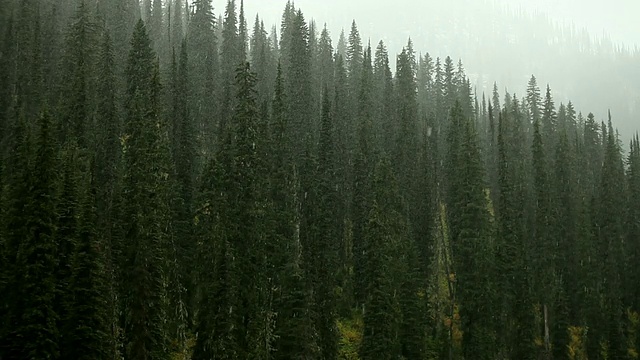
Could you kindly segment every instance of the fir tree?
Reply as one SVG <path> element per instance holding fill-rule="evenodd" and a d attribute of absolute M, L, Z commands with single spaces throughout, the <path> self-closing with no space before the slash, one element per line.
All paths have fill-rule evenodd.
<path fill-rule="evenodd" d="M 214 144 L 219 124 L 212 120 L 212 116 L 220 110 L 220 93 L 216 84 L 220 83 L 218 56 L 218 42 L 220 38 L 216 36 L 216 27 L 221 28 L 221 24 L 216 22 L 211 2 L 207 0 L 196 0 L 191 5 L 193 12 L 189 19 L 187 32 L 188 44 L 189 74 L 203 74 L 193 78 L 189 87 L 189 107 L 194 110 L 192 114 L 197 133 L 196 139 L 200 150 L 199 155 L 210 156 L 215 148 Z M 197 163 L 202 167 L 202 159 Z M 173 47 L 177 52 L 177 46 Z"/>
<path fill-rule="evenodd" d="M 63 343 L 65 347 L 62 354 L 64 358 L 73 359 L 109 359 L 114 357 L 112 325 L 111 297 L 111 277 L 105 264 L 105 260 L 111 260 L 107 253 L 109 247 L 104 244 L 97 231 L 97 214 L 95 205 L 95 182 L 81 188 L 89 188 L 89 193 L 77 195 L 80 199 L 79 220 L 70 286 L 72 297 L 69 308 L 70 312 L 66 320 Z"/>
<path fill-rule="evenodd" d="M 57 161 L 50 117 L 45 111 L 40 117 L 37 139 L 35 145 L 36 151 L 32 169 L 33 173 L 27 172 L 22 180 L 28 184 L 29 190 L 28 195 L 21 199 L 24 203 L 24 214 L 29 214 L 18 222 L 16 230 L 24 229 L 23 237 L 16 244 L 15 277 L 14 288 L 16 299 L 20 299 L 20 303 L 11 308 L 12 325 L 7 354 L 9 358 L 27 358 L 50 359 L 57 358 L 60 354 L 59 344 L 60 332 L 57 326 L 58 315 L 55 311 L 56 283 L 55 275 L 56 263 L 55 221 L 56 183 L 55 168 Z"/>
<path fill-rule="evenodd" d="M 459 175 L 449 178 L 449 211 L 454 259 L 453 263 L 457 278 L 456 291 L 461 305 L 460 314 L 462 319 L 463 343 L 463 352 L 465 356 L 481 359 L 488 359 L 494 356 L 492 348 L 493 335 L 491 319 L 491 299 L 494 285 L 491 281 L 491 262 L 492 254 L 490 244 L 492 231 L 484 182 L 484 175 L 475 130 L 469 119 L 464 118 L 461 106 L 458 101 L 449 115 L 452 121 L 448 138 L 450 168 Z"/>
<path fill-rule="evenodd" d="M 388 160 L 381 160 L 376 166 L 374 181 L 372 186 L 373 200 L 365 232 L 367 247 L 369 251 L 367 258 L 367 272 L 370 279 L 367 291 L 367 303 L 364 318 L 364 330 L 363 341 L 360 353 L 362 359 L 394 359 L 399 357 L 401 353 L 401 346 L 397 335 L 400 330 L 400 304 L 394 294 L 398 289 L 397 276 L 404 275 L 398 273 L 398 263 L 400 259 L 395 257 L 403 243 L 407 241 L 409 236 L 408 225 L 403 214 L 402 201 L 392 171 L 391 165 Z"/>
<path fill-rule="evenodd" d="M 123 196 L 120 213 L 122 259 L 120 264 L 125 312 L 124 327 L 126 339 L 125 347 L 128 357 L 155 359 L 166 358 L 168 338 L 165 326 L 167 321 L 166 308 L 165 267 L 163 263 L 167 246 L 169 218 L 169 197 L 170 182 L 168 127 L 160 116 L 159 105 L 160 87 L 158 66 L 144 23 L 140 20 L 136 26 L 131 43 L 132 48 L 127 66 L 127 120 L 125 130 Z"/>

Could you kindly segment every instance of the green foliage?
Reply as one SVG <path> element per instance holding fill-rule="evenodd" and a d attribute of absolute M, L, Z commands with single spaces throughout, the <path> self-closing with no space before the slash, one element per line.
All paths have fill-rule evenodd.
<path fill-rule="evenodd" d="M 125 351 L 128 356 L 136 358 L 147 357 L 155 359 L 166 358 L 168 338 L 165 326 L 167 320 L 165 267 L 163 260 L 166 255 L 168 235 L 167 231 L 170 220 L 168 192 L 170 188 L 170 163 L 167 125 L 160 116 L 159 105 L 160 88 L 158 67 L 145 26 L 141 19 L 136 26 L 131 42 L 132 47 L 127 65 L 127 82 L 126 123 L 123 149 L 124 165 L 122 202 L 120 210 L 120 243 L 121 285 L 123 289 L 123 326 L 126 338 Z"/>
<path fill-rule="evenodd" d="M 567 329 L 569 336 L 569 343 L 567 346 L 567 355 L 570 360 L 587 360 L 588 358 L 585 343 L 587 339 L 587 329 L 580 327 L 571 326 Z"/>
<path fill-rule="evenodd" d="M 10 307 L 10 322 L 11 326 L 7 346 L 9 355 L 16 358 L 40 358 L 44 359 L 57 358 L 60 353 L 59 345 L 60 333 L 57 323 L 59 317 L 55 310 L 56 288 L 55 270 L 56 266 L 55 215 L 56 189 L 56 174 L 54 169 L 57 164 L 57 158 L 52 130 L 50 115 L 44 111 L 38 122 L 38 134 L 35 141 L 35 155 L 32 162 L 38 167 L 29 167 L 20 180 L 26 184 L 29 191 L 20 195 L 25 197 L 13 200 L 23 202 L 23 215 L 9 223 L 14 227 L 12 233 L 21 236 L 12 242 L 16 247 L 12 286 L 13 286 Z"/>
<path fill-rule="evenodd" d="M 337 326 L 340 334 L 339 342 L 338 359 L 341 360 L 359 360 L 359 350 L 362 344 L 363 330 L 363 322 L 361 317 L 355 314 L 352 318 L 342 319 L 338 320 Z"/>
<path fill-rule="evenodd" d="M 410 39 L 390 69 L 389 51 L 381 40 L 374 51 L 363 41 L 355 21 L 334 49 L 330 35 L 288 1 L 279 33 L 269 33 L 258 15 L 250 37 L 243 1 L 230 0 L 217 20 L 210 0 L 20 1 L 0 6 L 0 299 L 0 358 L 15 359 L 350 359 L 634 359 L 638 358 L 640 280 L 640 140 L 633 138 L 626 160 L 613 121 L 600 124 L 596 114 L 580 115 L 571 102 L 556 107 L 549 84 L 543 97 L 533 75 L 523 98 L 507 93 L 475 94 L 461 61 L 417 52 Z"/>

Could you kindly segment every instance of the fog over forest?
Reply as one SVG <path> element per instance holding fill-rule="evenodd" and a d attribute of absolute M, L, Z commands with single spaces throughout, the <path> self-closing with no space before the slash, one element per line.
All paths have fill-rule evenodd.
<path fill-rule="evenodd" d="M 0 5 L 0 360 L 638 360 L 640 352 L 640 95 L 639 4 L 630 1 L 526 0 L 429 1 L 267 0 L 1 0 Z"/>
<path fill-rule="evenodd" d="M 640 127 L 640 54 L 637 47 L 640 43 L 640 23 L 637 19 L 640 9 L 640 2 L 632 0 L 597 1 L 565 0 L 455 0 L 451 1 L 421 0 L 376 1 L 358 0 L 297 0 L 295 6 L 303 10 L 306 17 L 315 21 L 320 31 L 325 22 L 336 44 L 342 29 L 348 35 L 352 20 L 356 21 L 364 40 L 369 39 L 374 46 L 382 38 L 392 54 L 399 54 L 410 36 L 418 53 L 428 52 L 433 58 L 451 56 L 456 61 L 461 59 L 480 97 L 483 91 L 489 94 L 495 80 L 502 92 L 506 89 L 513 94 L 524 94 L 527 82 L 533 73 L 541 85 L 549 84 L 557 101 L 566 102 L 570 100 L 582 111 L 593 112 L 597 120 L 605 120 L 610 108 L 623 139 L 628 140 Z M 269 29 L 274 23 L 279 27 L 285 0 L 254 0 L 245 3 L 248 19 L 258 13 Z M 224 9 L 222 0 L 214 0 L 215 9 Z M 391 56 L 392 70 L 395 70 L 395 56 Z"/>

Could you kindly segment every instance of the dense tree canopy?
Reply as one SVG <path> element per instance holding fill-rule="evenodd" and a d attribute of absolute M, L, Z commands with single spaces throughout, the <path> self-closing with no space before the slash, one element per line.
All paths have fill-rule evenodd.
<path fill-rule="evenodd" d="M 291 3 L 286 4 L 279 33 L 268 34 L 259 16 L 249 31 L 242 1 L 229 0 L 217 19 L 210 1 L 63 1 L 13 0 L 0 5 L 0 266 L 0 359 L 414 359 L 637 359 L 640 347 L 640 141 L 636 134 L 626 152 L 610 115 L 606 123 L 577 111 L 571 102 L 556 106 L 550 84 L 542 94 L 535 76 L 530 77 L 525 96 L 507 93 L 475 94 L 461 61 L 417 52 L 410 38 L 391 69 L 385 42 L 363 44 L 356 22 L 334 47 L 329 31 L 316 25 Z"/>

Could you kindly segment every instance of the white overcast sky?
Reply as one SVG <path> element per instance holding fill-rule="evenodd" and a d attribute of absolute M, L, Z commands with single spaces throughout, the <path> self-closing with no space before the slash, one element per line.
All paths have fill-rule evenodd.
<path fill-rule="evenodd" d="M 531 11 L 543 11 L 557 21 L 573 23 L 579 27 L 586 27 L 592 35 L 600 35 L 604 32 L 608 33 L 615 42 L 623 42 L 627 45 L 640 44 L 640 0 L 485 0 L 505 3 L 514 9 L 519 7 Z M 427 9 L 434 6 L 460 6 L 472 2 L 476 3 L 483 0 L 395 0 L 391 1 L 381 0 L 295 0 L 295 6 L 302 9 L 307 19 L 314 18 L 320 26 L 326 22 L 336 42 L 341 28 L 348 29 L 352 19 L 356 19 L 364 36 L 375 34 L 367 34 L 367 26 L 374 28 L 380 20 L 390 17 L 401 17 L 411 21 L 429 21 Z M 245 8 L 250 27 L 257 12 L 269 28 L 274 24 L 279 24 L 281 15 L 287 0 L 245 0 Z M 226 0 L 213 0 L 216 14 L 223 13 Z M 397 30 L 407 32 L 411 35 L 420 30 L 407 28 Z M 376 44 L 379 39 L 372 39 Z"/>

